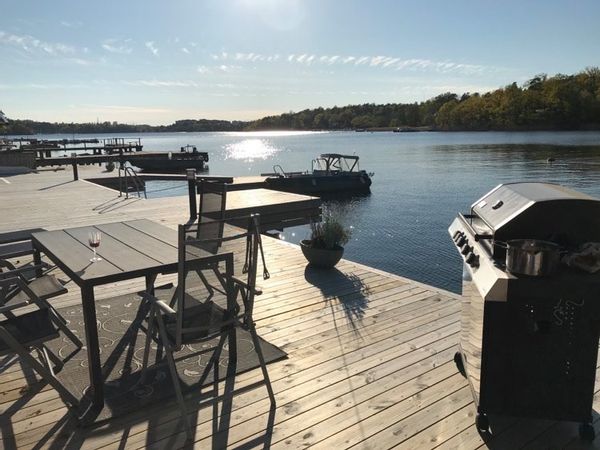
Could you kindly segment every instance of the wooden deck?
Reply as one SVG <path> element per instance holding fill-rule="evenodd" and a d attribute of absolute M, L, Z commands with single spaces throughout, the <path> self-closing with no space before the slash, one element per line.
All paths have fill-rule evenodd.
<path fill-rule="evenodd" d="M 289 358 L 268 366 L 277 400 L 277 410 L 270 415 L 266 389 L 260 387 L 219 403 L 216 413 L 210 391 L 187 398 L 195 426 L 195 448 L 349 448 L 489 448 L 512 449 L 581 448 L 575 424 L 515 419 L 493 420 L 494 438 L 485 442 L 474 427 L 475 410 L 467 382 L 459 375 L 452 360 L 458 340 L 460 304 L 456 295 L 345 260 L 332 272 L 309 270 L 298 247 L 267 237 L 264 242 L 271 278 L 260 283 L 265 293 L 257 299 L 255 315 L 260 336 L 287 351 Z M 0 358 L 0 445 L 4 448 L 141 448 L 166 449 L 183 447 L 185 437 L 175 403 L 157 406 L 92 429 L 75 429 L 54 389 L 33 387 L 31 371 L 23 370 L 16 359 Z M 146 217 L 173 227 L 187 218 L 187 199 L 118 200 L 114 192 L 82 181 L 72 182 L 70 173 L 46 172 L 0 179 L 0 232 L 38 226 L 50 229 Z M 99 288 L 96 295 L 99 299 L 141 289 L 144 280 L 133 280 Z M 81 302 L 78 288 L 69 282 L 69 293 L 53 302 L 60 307 Z M 257 369 L 236 377 L 236 387 L 249 385 L 262 377 Z M 157 281 L 173 281 L 172 276 Z"/>

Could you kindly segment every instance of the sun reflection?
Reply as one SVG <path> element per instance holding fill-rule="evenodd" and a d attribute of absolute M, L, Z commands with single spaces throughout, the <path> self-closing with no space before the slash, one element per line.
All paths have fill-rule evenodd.
<path fill-rule="evenodd" d="M 267 141 L 260 139 L 246 139 L 236 143 L 230 144 L 225 147 L 226 153 L 224 158 L 228 159 L 245 160 L 266 159 L 270 157 L 281 150 L 281 149 L 274 147 Z"/>
<path fill-rule="evenodd" d="M 276 137 L 299 136 L 315 134 L 326 134 L 330 132 L 326 131 L 309 131 L 287 130 L 284 131 L 280 130 L 263 130 L 261 131 L 249 131 L 227 132 L 220 132 L 223 134 L 229 136 L 233 136 L 246 137 L 250 136 L 255 137 Z"/>

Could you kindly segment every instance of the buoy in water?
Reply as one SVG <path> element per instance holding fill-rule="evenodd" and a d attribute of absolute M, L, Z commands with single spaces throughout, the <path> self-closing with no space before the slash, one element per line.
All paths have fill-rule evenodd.
<path fill-rule="evenodd" d="M 547 162 L 551 163 L 555 161 L 555 158 L 553 157 L 549 157 L 548 159 L 547 157 Z"/>

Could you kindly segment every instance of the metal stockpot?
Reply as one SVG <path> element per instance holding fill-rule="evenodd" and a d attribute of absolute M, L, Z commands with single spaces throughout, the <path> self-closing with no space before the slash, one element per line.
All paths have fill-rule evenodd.
<path fill-rule="evenodd" d="M 506 241 L 506 270 L 514 274 L 518 274 L 530 276 L 547 276 L 553 274 L 557 269 L 560 263 L 561 252 L 560 248 L 557 244 L 547 241 L 532 239 L 518 239 Z"/>

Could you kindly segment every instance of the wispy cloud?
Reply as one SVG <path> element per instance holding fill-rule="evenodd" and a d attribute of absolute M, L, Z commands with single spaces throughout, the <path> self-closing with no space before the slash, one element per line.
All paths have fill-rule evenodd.
<path fill-rule="evenodd" d="M 107 39 L 103 41 L 101 45 L 103 49 L 111 53 L 122 54 L 131 54 L 133 50 L 131 46 L 132 39 L 123 40 L 111 38 L 112 39 Z"/>
<path fill-rule="evenodd" d="M 244 91 L 244 95 L 252 95 L 252 90 L 271 91 L 277 91 L 281 89 L 276 86 L 259 86 L 243 85 L 226 82 L 207 82 L 200 80 L 183 80 L 153 79 L 147 80 L 142 79 L 138 80 L 121 80 L 120 83 L 127 86 L 161 88 L 201 88 L 206 95 L 228 95 L 232 89 L 238 89 Z M 218 92 L 225 89 L 228 92 Z M 97 79 L 95 82 L 99 82 Z"/>
<path fill-rule="evenodd" d="M 88 59 L 80 58 L 69 58 L 68 61 L 81 66 L 90 66 L 98 63 L 98 61 Z"/>
<path fill-rule="evenodd" d="M 375 67 L 384 62 L 387 61 L 387 58 L 383 56 L 376 56 L 371 58 L 370 66 Z"/>
<path fill-rule="evenodd" d="M 189 51 L 186 47 L 182 47 L 181 50 L 184 53 L 189 54 L 191 53 L 190 50 Z"/>
<path fill-rule="evenodd" d="M 227 60 L 229 56 L 228 53 L 224 52 L 220 53 L 222 54 L 211 54 L 211 58 L 216 61 L 221 60 Z M 190 45 L 195 47 L 197 45 L 194 43 L 190 43 Z"/>
<path fill-rule="evenodd" d="M 83 23 L 80 21 L 73 21 L 61 20 L 60 23 L 61 26 L 68 28 L 79 28 L 83 26 Z"/>
<path fill-rule="evenodd" d="M 237 70 L 242 67 L 238 65 L 226 64 L 219 64 L 221 65 L 211 66 L 201 65 L 197 67 L 197 72 L 201 74 L 218 73 L 229 73 L 233 71 Z M 242 59 L 237 59 L 233 55 L 232 59 L 239 61 L 251 61 L 251 59 L 247 59 L 241 60 Z"/>
<path fill-rule="evenodd" d="M 46 42 L 29 35 L 18 35 L 0 31 L 0 44 L 12 46 L 17 48 L 26 52 L 37 52 L 35 51 L 43 52 L 50 55 L 56 55 L 60 54 L 63 55 L 75 53 L 75 48 L 66 44 Z"/>
<path fill-rule="evenodd" d="M 124 85 L 134 86 L 157 87 L 197 87 L 200 85 L 196 82 L 191 80 L 136 80 L 134 81 L 123 81 Z"/>
<path fill-rule="evenodd" d="M 158 56 L 159 52 L 158 48 L 156 47 L 154 42 L 153 41 L 144 42 L 147 49 L 155 56 Z"/>
<path fill-rule="evenodd" d="M 239 68 L 239 66 L 231 65 L 227 65 L 223 64 L 219 66 L 218 65 L 218 70 L 224 73 L 228 73 L 233 71 Z"/>
<path fill-rule="evenodd" d="M 67 84 L 53 83 L 23 83 L 21 84 L 0 84 L 0 90 L 8 89 L 13 90 L 21 89 L 24 90 L 45 90 L 76 89 L 85 88 L 90 87 L 84 84 L 72 83 Z"/>
<path fill-rule="evenodd" d="M 308 66 L 313 64 L 332 65 L 342 64 L 348 66 L 366 66 L 374 68 L 394 70 L 431 71 L 446 73 L 454 72 L 464 74 L 473 74 L 497 70 L 497 68 L 482 65 L 458 63 L 450 61 L 435 61 L 427 59 L 403 59 L 396 57 L 383 55 L 367 56 L 339 55 L 316 55 L 307 53 L 291 54 L 282 57 L 278 55 L 266 55 L 255 53 L 232 53 L 223 52 L 211 55 L 213 60 L 225 63 L 229 61 L 246 62 L 258 62 L 273 63 L 282 59 L 290 63 L 294 63 Z"/>

